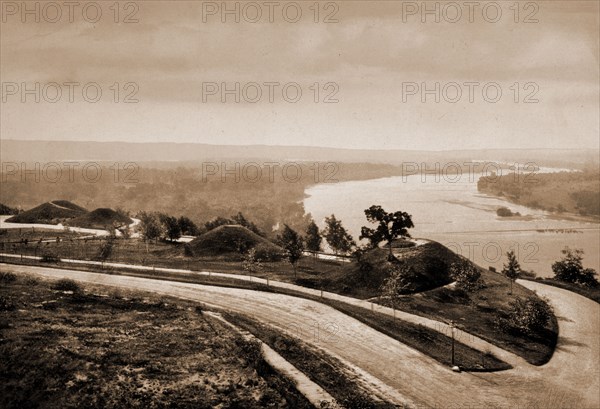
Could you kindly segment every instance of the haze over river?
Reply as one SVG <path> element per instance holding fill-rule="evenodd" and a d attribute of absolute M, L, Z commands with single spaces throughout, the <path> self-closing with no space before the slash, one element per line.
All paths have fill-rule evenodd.
<path fill-rule="evenodd" d="M 526 270 L 532 270 L 539 276 L 552 276 L 551 264 L 563 256 L 560 251 L 566 246 L 584 249 L 584 266 L 593 268 L 600 273 L 600 224 L 594 222 L 561 220 L 547 212 L 513 204 L 499 198 L 479 193 L 477 189 L 477 181 L 480 175 L 464 174 L 459 177 L 440 177 L 436 179 L 435 175 L 426 175 L 425 181 L 418 175 L 315 185 L 307 189 L 304 202 L 305 212 L 311 213 L 320 228 L 324 227 L 323 219 L 333 213 L 358 241 L 361 226 L 370 226 L 365 217 L 363 210 L 374 204 L 380 205 L 387 211 L 403 210 L 411 214 L 415 227 L 409 231 L 413 237 L 435 240 L 484 267 L 493 266 L 500 270 L 506 260 L 505 253 L 511 249 L 515 250 L 522 268 Z M 501 205 L 520 213 L 523 217 L 498 217 L 496 211 Z"/>

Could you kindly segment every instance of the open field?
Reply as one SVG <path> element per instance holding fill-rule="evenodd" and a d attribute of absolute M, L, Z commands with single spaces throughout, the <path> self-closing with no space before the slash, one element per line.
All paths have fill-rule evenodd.
<path fill-rule="evenodd" d="M 275 372 L 265 363 L 255 345 L 244 340 L 231 329 L 197 309 L 194 303 L 146 293 L 89 286 L 85 292 L 59 290 L 56 285 L 33 277 L 19 276 L 17 280 L 10 282 L 3 280 L 0 286 L 0 374 L 0 406 L 4 408 L 55 408 L 84 407 L 93 408 L 150 407 L 155 408 L 272 407 L 307 408 L 312 407 L 288 379 Z"/>

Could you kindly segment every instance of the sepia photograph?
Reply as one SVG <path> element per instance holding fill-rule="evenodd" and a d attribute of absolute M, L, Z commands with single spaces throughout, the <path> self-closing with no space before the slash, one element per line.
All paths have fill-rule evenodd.
<path fill-rule="evenodd" d="M 239 0 L 17 0 L 0 2 L 0 409 L 395 409 L 600 409 L 600 0 Z"/>

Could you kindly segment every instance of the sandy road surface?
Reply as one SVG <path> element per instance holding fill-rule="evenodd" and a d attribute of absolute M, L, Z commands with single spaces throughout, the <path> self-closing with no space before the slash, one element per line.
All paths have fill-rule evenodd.
<path fill-rule="evenodd" d="M 573 327 L 587 328 L 583 330 L 564 328 L 566 337 L 550 363 L 541 367 L 525 367 L 497 373 L 454 373 L 430 358 L 325 305 L 309 300 L 283 295 L 248 290 L 172 282 L 134 277 L 117 276 L 69 270 L 0 264 L 0 271 L 30 272 L 52 278 L 70 278 L 85 282 L 151 291 L 195 300 L 247 315 L 283 330 L 354 365 L 380 380 L 391 389 L 382 390 L 382 394 L 399 402 L 408 401 L 415 406 L 448 408 L 599 408 L 598 396 L 593 396 L 594 382 L 588 379 L 598 374 L 588 373 L 585 377 L 590 388 L 579 395 L 581 374 L 575 378 L 568 376 L 580 369 L 591 368 L 598 363 L 590 363 L 598 354 L 598 342 L 587 344 L 567 338 L 582 333 L 597 336 L 597 310 L 582 316 L 580 320 L 573 320 Z M 557 313 L 567 319 L 574 319 L 569 314 L 582 308 L 590 308 L 589 304 L 561 293 L 556 306 Z M 566 361 L 569 366 L 569 371 L 561 370 Z M 569 321 L 561 320 L 561 337 L 564 325 Z"/>

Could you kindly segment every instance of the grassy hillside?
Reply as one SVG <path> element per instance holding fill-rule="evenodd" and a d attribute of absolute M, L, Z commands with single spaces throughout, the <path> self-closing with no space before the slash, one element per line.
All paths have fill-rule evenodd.
<path fill-rule="evenodd" d="M 54 200 L 56 201 L 47 202 L 9 218 L 6 222 L 17 223 L 31 223 L 54 224 L 58 224 L 67 220 L 86 214 L 87 210 L 71 202 L 63 200 Z"/>
<path fill-rule="evenodd" d="M 555 318 L 544 330 L 527 335 L 503 331 L 498 328 L 497 324 L 499 317 L 503 316 L 509 309 L 509 304 L 518 297 L 524 298 L 535 295 L 535 293 L 517 284 L 513 285 L 513 293 L 509 295 L 510 281 L 502 275 L 484 269 L 480 269 L 485 287 L 468 293 L 453 287 L 441 287 L 423 293 L 402 297 L 396 301 L 396 308 L 427 317 L 448 322 L 453 319 L 459 327 L 470 333 L 475 334 L 523 357 L 531 363 L 538 365 L 546 363 L 551 357 L 556 344 L 558 333 L 558 326 Z M 390 304 L 384 300 L 383 304 Z"/>
<path fill-rule="evenodd" d="M 38 408 L 175 408 L 307 408 L 312 407 L 287 378 L 281 376 L 265 363 L 257 344 L 243 339 L 228 326 L 196 309 L 195 304 L 141 293 L 120 291 L 88 286 L 86 291 L 79 291 L 69 284 L 61 286 L 29 277 L 18 276 L 17 280 L 7 281 L 5 275 L 0 286 L 0 405 L 4 409 Z"/>
<path fill-rule="evenodd" d="M 210 257 L 227 256 L 238 259 L 247 251 L 254 248 L 264 260 L 268 254 L 272 254 L 275 259 L 280 257 L 284 250 L 262 237 L 242 226 L 236 225 L 224 225 L 211 230 L 196 238 L 186 246 L 188 254 L 199 257 L 206 256 Z"/>
<path fill-rule="evenodd" d="M 408 248 L 394 248 L 394 254 L 397 259 L 391 262 L 388 259 L 388 248 L 378 248 L 367 251 L 362 257 L 360 262 L 355 261 L 343 264 L 336 272 L 328 276 L 324 283 L 324 289 L 361 298 L 371 298 L 379 295 L 381 286 L 390 273 L 390 269 L 406 266 L 412 267 L 417 274 L 416 279 L 411 287 L 412 292 L 422 291 L 450 283 L 448 271 L 451 264 L 460 259 L 460 257 L 439 243 L 435 242 L 429 242 L 420 246 Z"/>
<path fill-rule="evenodd" d="M 109 208 L 99 208 L 68 221 L 68 226 L 97 229 L 103 229 L 109 226 L 122 226 L 131 224 L 134 221 L 130 218 Z"/>

